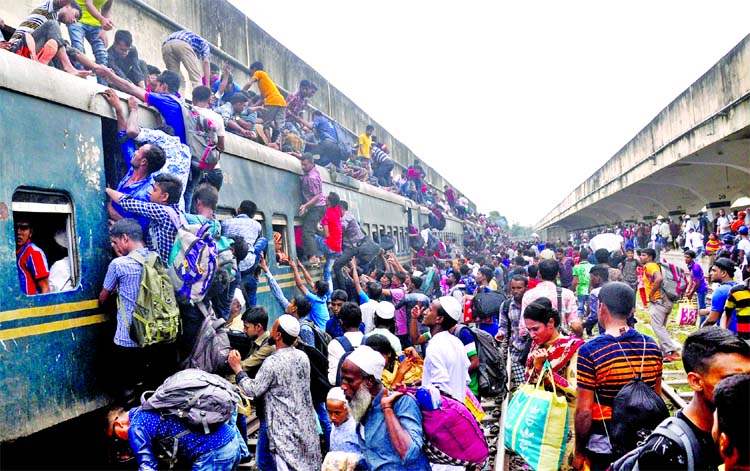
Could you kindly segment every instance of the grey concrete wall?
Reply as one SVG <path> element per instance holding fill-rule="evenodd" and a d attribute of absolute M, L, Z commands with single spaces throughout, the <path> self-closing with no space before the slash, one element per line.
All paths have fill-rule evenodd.
<path fill-rule="evenodd" d="M 746 95 L 750 90 L 750 36 L 747 36 L 709 70 L 665 108 L 629 142 L 536 224 L 537 230 L 552 225 L 656 173 L 750 126 L 750 106 L 747 101 L 734 102 L 747 99 Z M 738 166 L 750 167 L 750 160 L 745 155 L 737 157 Z M 710 201 L 716 201 L 717 195 L 710 195 L 709 201 L 694 202 L 698 209 Z M 744 185 L 735 195 L 747 194 L 748 186 Z M 695 176 L 702 186 L 710 185 L 714 182 L 700 181 L 700 175 Z M 671 209 L 677 205 L 669 201 L 663 201 Z"/>
<path fill-rule="evenodd" d="M 356 134 L 363 132 L 366 124 L 373 124 L 376 128 L 375 135 L 391 149 L 391 154 L 399 165 L 406 167 L 419 157 L 428 175 L 427 180 L 432 186 L 442 190 L 448 180 L 429 166 L 429 156 L 417 156 L 403 143 L 389 133 L 351 100 L 316 71 L 225 0 L 115 0 L 112 17 L 116 29 L 128 29 L 132 34 L 141 58 L 163 70 L 160 48 L 163 38 L 181 26 L 199 34 L 236 61 L 233 74 L 237 83 L 245 83 L 248 78 L 246 66 L 253 61 L 260 60 L 269 74 L 283 91 L 296 91 L 299 81 L 303 79 L 311 80 L 318 85 L 319 90 L 311 102 L 311 106 L 324 112 L 350 131 Z M 41 0 L 5 0 L 0 5 L 0 17 L 11 26 L 17 25 Z M 227 57 L 216 53 L 212 60 L 218 63 Z M 149 12 L 149 6 L 167 18 Z M 109 32 L 110 41 L 114 36 L 114 32 Z"/>

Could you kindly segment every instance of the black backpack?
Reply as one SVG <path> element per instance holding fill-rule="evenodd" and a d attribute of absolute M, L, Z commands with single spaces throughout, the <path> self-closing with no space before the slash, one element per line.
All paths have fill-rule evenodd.
<path fill-rule="evenodd" d="M 321 329 L 316 326 L 313 322 L 308 319 L 301 321 L 306 325 L 310 326 L 312 329 L 314 334 L 315 340 L 313 347 L 317 349 L 323 356 L 327 358 L 328 354 L 328 345 L 331 340 L 331 336 L 327 333 Z"/>
<path fill-rule="evenodd" d="M 685 453 L 687 461 L 685 470 L 696 470 L 696 463 L 703 463 L 701 445 L 691 428 L 685 421 L 677 417 L 668 417 L 657 426 L 650 436 L 659 436 L 664 437 L 674 442 L 680 446 Z M 609 471 L 640 471 L 638 461 L 641 455 L 646 449 L 645 444 L 627 453 L 616 461 L 610 465 Z"/>
<path fill-rule="evenodd" d="M 229 338 L 225 320 L 216 317 L 211 309 L 207 308 L 202 301 L 196 305 L 205 317 L 199 330 L 198 335 L 189 356 L 182 363 L 181 368 L 196 368 L 210 373 L 221 374 L 226 373 L 228 369 L 228 356 L 232 349 Z"/>
<path fill-rule="evenodd" d="M 481 397 L 494 397 L 501 396 L 507 392 L 507 373 L 501 351 L 498 347 L 494 337 L 490 334 L 478 328 L 473 328 L 458 323 L 454 332 L 455 336 L 459 337 L 461 330 L 465 328 L 469 330 L 474 338 L 476 348 L 479 359 L 479 365 L 478 392 Z"/>
<path fill-rule="evenodd" d="M 325 402 L 328 393 L 332 386 L 328 379 L 328 365 L 327 356 L 323 354 L 313 346 L 305 344 L 300 338 L 297 344 L 297 348 L 302 351 L 307 355 L 310 365 L 310 388 L 312 399 L 314 404 Z"/>
<path fill-rule="evenodd" d="M 474 315 L 480 319 L 488 319 L 499 315 L 501 307 L 506 300 L 504 295 L 496 291 L 489 291 L 477 293 L 472 300 L 472 311 Z"/>
<path fill-rule="evenodd" d="M 620 390 L 614 398 L 612 410 L 612 419 L 610 423 L 609 437 L 612 448 L 616 454 L 624 454 L 636 448 L 640 442 L 643 442 L 662 421 L 669 417 L 669 411 L 663 399 L 648 385 L 642 379 L 641 375 L 645 358 L 646 342 L 645 336 L 640 372 L 636 372 L 628 361 L 634 375 L 633 379 Z M 618 341 L 618 346 L 624 352 Z"/>

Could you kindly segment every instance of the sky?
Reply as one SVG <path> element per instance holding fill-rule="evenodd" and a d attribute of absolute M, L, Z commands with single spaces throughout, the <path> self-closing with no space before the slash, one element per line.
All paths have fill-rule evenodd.
<path fill-rule="evenodd" d="M 246 0 L 230 0 L 254 21 L 353 100 L 377 122 L 475 202 L 481 212 L 497 211 L 510 221 L 532 226 L 646 126 L 657 114 L 750 33 L 748 1 L 641 0 L 621 1 L 463 1 L 381 0 L 374 2 L 327 0 L 312 3 L 295 0 L 275 0 L 270 4 Z"/>

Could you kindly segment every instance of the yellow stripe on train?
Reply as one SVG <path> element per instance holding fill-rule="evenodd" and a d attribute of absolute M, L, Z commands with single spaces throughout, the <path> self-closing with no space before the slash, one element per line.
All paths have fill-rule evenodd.
<path fill-rule="evenodd" d="M 0 322 L 7 322 L 16 320 L 33 318 L 38 317 L 43 317 L 97 308 L 99 304 L 97 299 L 83 301 L 30 308 L 19 309 L 0 312 Z"/>
<path fill-rule="evenodd" d="M 0 330 L 0 341 L 10 340 L 25 337 L 50 333 L 80 327 L 106 322 L 109 317 L 105 314 L 97 314 L 95 315 L 87 316 L 70 319 L 11 329 Z"/>

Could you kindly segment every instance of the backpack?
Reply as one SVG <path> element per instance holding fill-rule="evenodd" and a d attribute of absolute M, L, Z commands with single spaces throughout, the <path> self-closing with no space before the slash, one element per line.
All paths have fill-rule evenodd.
<path fill-rule="evenodd" d="M 304 319 L 302 323 L 312 328 L 314 335 L 315 341 L 313 346 L 327 358 L 328 354 L 328 345 L 332 339 L 330 335 L 323 330 L 316 326 L 313 322 L 308 319 Z"/>
<path fill-rule="evenodd" d="M 229 421 L 241 400 L 237 388 L 222 377 L 197 369 L 186 369 L 176 373 L 165 380 L 163 384 L 154 391 L 145 391 L 141 397 L 142 410 L 159 411 L 163 414 L 170 414 L 186 421 L 189 425 L 200 427 L 206 435 L 218 426 Z"/>
<path fill-rule="evenodd" d="M 204 314 L 205 318 L 201 326 L 190 354 L 182 363 L 182 368 L 196 368 L 211 373 L 221 374 L 226 368 L 229 354 L 232 349 L 230 342 L 225 320 L 220 318 L 215 317 L 214 313 L 208 310 L 203 303 L 198 303 L 197 307 Z"/>
<path fill-rule="evenodd" d="M 144 347 L 155 344 L 172 342 L 176 340 L 180 326 L 180 314 L 173 287 L 166 270 L 157 253 L 149 251 L 145 258 L 133 250 L 128 256 L 137 261 L 142 267 L 138 292 L 134 310 L 129 330 L 130 338 L 140 346 Z M 122 312 L 120 295 L 117 296 L 118 310 Z"/>
<path fill-rule="evenodd" d="M 201 225 L 188 225 L 184 215 L 179 215 L 173 208 L 166 206 L 167 211 L 173 224 L 178 230 L 173 248 L 170 254 L 168 266 L 168 272 L 178 297 L 184 297 L 194 303 L 202 301 L 205 296 L 218 265 L 218 256 L 216 243 L 211 234 L 211 226 L 208 222 Z"/>
<path fill-rule="evenodd" d="M 431 464 L 448 464 L 458 466 L 477 466 L 481 468 L 488 459 L 489 451 L 486 439 L 478 423 L 468 408 L 461 402 L 440 391 L 440 406 L 434 410 L 428 410 L 422 409 L 422 425 L 424 437 L 424 443 L 423 450 Z M 417 388 L 405 388 L 405 394 L 412 400 L 416 400 Z"/>
<path fill-rule="evenodd" d="M 700 443 L 688 424 L 683 420 L 677 417 L 668 417 L 657 426 L 649 437 L 654 436 L 659 436 L 664 437 L 676 443 L 684 450 L 687 460 L 685 470 L 695 470 L 696 463 L 703 463 L 701 448 Z M 627 453 L 616 461 L 610 465 L 609 471 L 639 471 L 638 461 L 645 448 L 643 445 Z"/>
<path fill-rule="evenodd" d="M 673 263 L 669 263 L 659 262 L 658 264 L 663 277 L 661 289 L 669 300 L 673 302 L 677 301 L 686 291 L 688 283 L 687 277 L 683 269 L 674 265 Z"/>
<path fill-rule="evenodd" d="M 431 254 L 441 251 L 440 250 L 440 241 L 437 237 L 433 235 L 431 231 L 430 232 L 428 236 L 427 249 L 427 251 Z"/>
<path fill-rule="evenodd" d="M 206 170 L 212 170 L 219 162 L 221 154 L 217 147 L 218 137 L 216 124 L 199 112 L 196 108 L 189 104 L 183 103 L 183 117 L 185 122 L 186 136 L 187 142 L 192 156 L 191 167 Z"/>
<path fill-rule="evenodd" d="M 341 345 L 344 349 L 345 353 L 340 357 L 337 368 L 336 381 L 335 386 L 341 386 L 341 368 L 344 362 L 349 355 L 353 352 L 356 347 L 353 346 L 349 340 L 343 334 L 342 336 L 335 338 Z M 364 337 L 362 343 L 364 345 Z"/>
<path fill-rule="evenodd" d="M 646 439 L 656 426 L 669 416 L 669 411 L 664 401 L 654 390 L 643 381 L 640 372 L 642 372 L 645 359 L 646 341 L 644 336 L 641 368 L 638 372 L 629 364 L 634 375 L 633 379 L 618 392 L 613 401 L 611 426 L 608 435 L 612 448 L 616 454 L 624 454 L 636 448 L 640 442 Z M 620 345 L 621 352 L 625 353 Z"/>
<path fill-rule="evenodd" d="M 504 295 L 496 291 L 489 291 L 487 292 L 480 292 L 475 295 L 472 301 L 472 311 L 474 315 L 480 319 L 488 319 L 499 315 L 501 307 L 506 300 Z"/>
<path fill-rule="evenodd" d="M 475 341 L 479 363 L 478 392 L 481 397 L 493 397 L 502 396 L 507 390 L 507 373 L 501 352 L 493 336 L 487 332 L 478 328 L 473 328 L 460 324 L 456 326 L 454 334 L 458 337 L 462 329 L 469 329 Z"/>
<path fill-rule="evenodd" d="M 310 388 L 313 404 L 319 404 L 325 402 L 328 393 L 332 386 L 328 379 L 328 366 L 327 355 L 323 355 L 320 351 L 313 346 L 305 344 L 300 338 L 297 343 L 297 348 L 302 351 L 307 355 L 310 365 Z"/>

